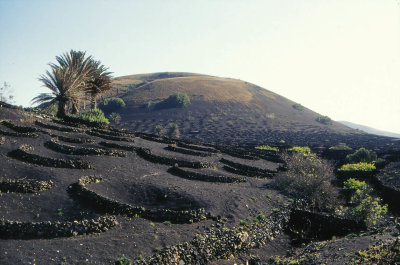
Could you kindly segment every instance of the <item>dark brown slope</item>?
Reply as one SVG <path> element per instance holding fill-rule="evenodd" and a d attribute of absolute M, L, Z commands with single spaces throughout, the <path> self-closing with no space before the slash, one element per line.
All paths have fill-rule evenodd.
<path fill-rule="evenodd" d="M 324 125 L 315 120 L 321 115 L 306 108 L 299 110 L 292 106 L 296 103 L 275 93 L 241 80 L 186 73 L 155 73 L 157 74 L 134 75 L 115 78 L 114 85 L 116 89 L 113 93 L 124 99 L 128 107 L 122 113 L 122 120 L 120 126 L 149 133 L 154 133 L 156 124 L 165 127 L 172 122 L 178 124 L 182 138 L 205 142 L 211 139 L 216 142 L 258 143 L 284 140 L 294 142 L 293 133 L 304 133 L 308 135 L 323 135 L 334 134 L 338 135 L 361 134 L 357 131 L 335 122 L 329 125 Z M 191 104 L 184 108 L 157 109 L 157 103 L 167 98 L 174 93 L 185 93 L 191 98 Z"/>

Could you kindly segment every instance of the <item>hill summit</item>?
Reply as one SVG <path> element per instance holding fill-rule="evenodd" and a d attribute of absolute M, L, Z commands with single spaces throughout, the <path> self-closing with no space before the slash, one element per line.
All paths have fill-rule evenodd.
<path fill-rule="evenodd" d="M 171 123 L 179 129 L 180 137 L 194 141 L 207 142 L 212 141 L 220 143 L 254 143 L 288 141 L 293 143 L 300 142 L 304 143 L 304 138 L 300 134 L 308 135 L 337 135 L 360 134 L 356 131 L 334 121 L 282 96 L 253 84 L 235 79 L 188 73 L 163 72 L 165 73 L 142 74 L 118 77 L 113 81 L 114 91 L 107 96 L 114 96 L 122 98 L 126 104 L 126 108 L 120 113 L 122 118 L 119 126 L 148 133 L 156 133 L 156 127 L 163 128 L 166 132 Z M 184 107 L 168 106 L 160 107 L 173 94 L 186 94 L 190 100 L 190 104 Z"/>

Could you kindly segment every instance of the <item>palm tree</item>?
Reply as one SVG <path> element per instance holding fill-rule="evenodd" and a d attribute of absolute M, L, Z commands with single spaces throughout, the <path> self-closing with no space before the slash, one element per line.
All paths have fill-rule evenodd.
<path fill-rule="evenodd" d="M 112 72 L 107 72 L 108 68 L 101 64 L 101 62 L 92 60 L 91 65 L 92 68 L 91 77 L 88 82 L 86 86 L 85 91 L 90 97 L 91 104 L 91 108 L 94 109 L 97 107 L 97 102 L 96 100 L 98 96 L 104 93 L 112 88 L 112 84 L 111 77 Z"/>
<path fill-rule="evenodd" d="M 51 90 L 51 93 L 42 93 L 32 99 L 32 103 L 47 103 L 50 105 L 55 102 L 58 102 L 58 108 L 57 117 L 64 118 L 66 115 L 66 106 L 68 102 L 72 103 L 73 108 L 73 112 L 77 112 L 79 102 L 84 96 L 84 90 L 93 70 L 91 66 L 92 57 L 90 56 L 85 59 L 85 52 L 71 50 L 69 53 L 65 53 L 61 56 L 57 56 L 56 59 L 59 65 L 49 63 L 51 70 L 47 71 L 45 75 L 41 75 L 39 79 L 45 86 Z"/>

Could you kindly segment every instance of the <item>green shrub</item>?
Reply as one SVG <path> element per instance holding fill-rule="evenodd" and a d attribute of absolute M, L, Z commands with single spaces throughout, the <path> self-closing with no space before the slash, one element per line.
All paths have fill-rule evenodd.
<path fill-rule="evenodd" d="M 128 265 L 132 264 L 132 260 L 129 258 L 123 255 L 115 261 L 115 265 Z"/>
<path fill-rule="evenodd" d="M 372 171 L 376 170 L 376 168 L 374 164 L 367 163 L 361 162 L 360 163 L 348 164 L 343 165 L 337 170 L 340 171 Z"/>
<path fill-rule="evenodd" d="M 263 213 L 260 213 L 255 217 L 255 221 L 261 221 L 265 219 L 266 217 Z"/>
<path fill-rule="evenodd" d="M 305 107 L 298 103 L 296 103 L 292 105 L 293 108 L 297 110 L 302 111 L 306 108 Z"/>
<path fill-rule="evenodd" d="M 175 123 L 170 123 L 169 126 L 169 131 L 168 136 L 171 137 L 175 138 L 179 138 L 180 136 L 179 126 Z"/>
<path fill-rule="evenodd" d="M 160 125 L 156 125 L 155 128 L 155 130 L 158 135 L 162 135 L 162 133 L 164 130 L 164 128 Z"/>
<path fill-rule="evenodd" d="M 372 189 L 367 186 L 366 182 L 353 179 L 350 179 L 344 182 L 344 188 L 351 190 L 354 192 L 350 200 L 350 207 L 343 213 L 347 216 L 358 221 L 362 221 L 368 226 L 374 225 L 381 219 L 383 215 L 387 213 L 388 207 L 387 205 L 383 205 L 380 198 L 372 197 L 371 195 Z"/>
<path fill-rule="evenodd" d="M 240 225 L 244 226 L 248 226 L 249 224 L 247 220 L 240 220 Z"/>
<path fill-rule="evenodd" d="M 331 181 L 335 178 L 332 165 L 326 160 L 321 159 L 316 156 L 316 154 L 312 153 L 308 147 L 295 147 L 291 150 L 300 150 L 294 152 L 291 154 L 284 154 L 282 157 L 286 163 L 288 171 L 284 172 L 280 172 L 273 180 L 272 185 L 288 194 L 296 198 L 303 199 L 307 202 L 312 209 L 332 211 L 336 207 L 338 195 L 338 193 L 331 183 Z"/>
<path fill-rule="evenodd" d="M 288 149 L 289 152 L 297 153 L 302 155 L 309 160 L 314 161 L 312 160 L 319 161 L 319 159 L 315 153 L 312 153 L 310 148 L 306 146 L 307 147 L 295 146 L 293 147 Z"/>
<path fill-rule="evenodd" d="M 103 110 L 105 112 L 113 112 L 126 107 L 126 105 L 122 98 L 111 97 L 113 98 L 107 98 L 104 102 L 104 103 L 99 104 L 99 108 Z"/>
<path fill-rule="evenodd" d="M 348 144 L 344 143 L 339 143 L 338 145 L 332 146 L 328 149 L 331 150 L 352 150 L 352 148 L 346 145 Z"/>
<path fill-rule="evenodd" d="M 180 93 L 176 94 L 173 94 L 171 95 L 161 103 L 161 107 L 173 108 L 177 107 L 181 108 L 186 107 L 189 103 L 190 105 L 190 100 L 189 96 L 185 93 Z"/>
<path fill-rule="evenodd" d="M 264 145 L 260 146 L 256 146 L 255 149 L 262 150 L 272 151 L 279 152 L 279 148 L 277 147 L 272 147 L 268 145 Z"/>
<path fill-rule="evenodd" d="M 121 119 L 121 118 L 120 114 L 116 113 L 117 112 L 112 112 L 109 116 L 109 117 L 114 123 L 118 123 Z"/>
<path fill-rule="evenodd" d="M 376 160 L 377 160 L 377 156 L 375 152 L 368 150 L 364 148 L 360 148 L 352 154 L 350 154 L 346 157 L 346 161 L 350 163 L 354 163 L 365 162 L 370 163 Z"/>
<path fill-rule="evenodd" d="M 90 110 L 84 111 L 76 115 L 71 115 L 69 116 L 78 120 L 79 121 L 80 120 L 84 122 L 94 123 L 98 123 L 109 124 L 109 120 L 105 117 L 103 111 L 102 111 L 99 109 L 92 109 Z"/>
<path fill-rule="evenodd" d="M 332 122 L 331 118 L 330 118 L 327 116 L 320 116 L 316 118 L 316 121 L 320 123 L 325 125 L 329 125 L 333 123 Z"/>
<path fill-rule="evenodd" d="M 354 191 L 359 190 L 365 190 L 367 189 L 367 185 L 365 181 L 360 181 L 353 178 L 351 178 L 344 182 L 344 188 L 350 190 Z"/>

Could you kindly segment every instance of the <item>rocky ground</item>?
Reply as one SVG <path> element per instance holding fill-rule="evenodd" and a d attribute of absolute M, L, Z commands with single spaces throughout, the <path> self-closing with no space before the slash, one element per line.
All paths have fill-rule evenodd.
<path fill-rule="evenodd" d="M 385 222 L 373 231 L 361 231 L 342 237 L 331 236 L 333 240 L 293 245 L 291 236 L 285 233 L 291 214 L 292 200 L 268 185 L 276 174 L 285 168 L 278 156 L 247 146 L 223 146 L 200 144 L 131 131 L 93 128 L 60 122 L 18 109 L 3 106 L 0 110 L 0 219 L 0 264 L 111 264 L 118 260 L 143 264 L 244 264 L 248 262 L 255 264 L 273 263 L 280 264 L 304 260 L 314 264 L 340 264 L 356 262 L 372 247 L 382 249 L 386 246 L 393 246 L 397 236 L 395 210 L 388 215 Z M 382 173 L 386 183 L 398 183 L 397 162 L 392 162 Z M 396 155 L 392 144 L 388 157 L 395 161 Z"/>

